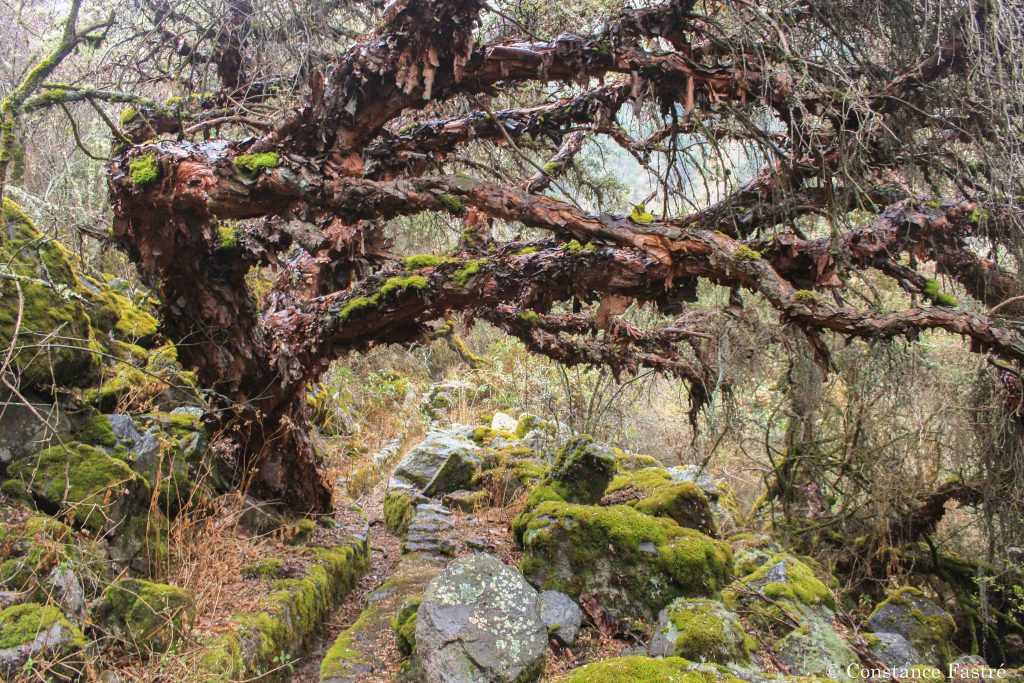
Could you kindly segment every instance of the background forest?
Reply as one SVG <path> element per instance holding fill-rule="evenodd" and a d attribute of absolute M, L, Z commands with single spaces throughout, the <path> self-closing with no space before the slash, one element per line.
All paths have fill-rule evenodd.
<path fill-rule="evenodd" d="M 715 681 L 852 680 L 846 664 L 954 674 L 950 666 L 1003 668 L 1018 681 L 1024 658 L 1024 453 L 1022 449 L 1022 88 L 1024 7 L 1001 0 L 648 2 L 203 0 L 0 1 L 0 196 L 0 523 L 0 677 L 4 680 L 418 680 Z M 543 617 L 547 592 L 568 598 L 579 634 L 547 619 L 536 634 L 496 627 L 522 643 L 513 654 L 436 644 L 449 571 L 501 578 Z"/>

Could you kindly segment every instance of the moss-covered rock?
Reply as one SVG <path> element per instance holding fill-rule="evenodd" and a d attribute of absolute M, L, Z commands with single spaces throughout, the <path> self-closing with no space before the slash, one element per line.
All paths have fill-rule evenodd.
<path fill-rule="evenodd" d="M 692 663 L 679 657 L 653 658 L 638 656 L 628 656 L 608 659 L 583 666 L 555 679 L 559 683 L 740 683 L 740 679 L 725 672 L 695 669 Z"/>
<path fill-rule="evenodd" d="M 12 367 L 19 377 L 21 388 L 44 388 L 52 385 L 82 387 L 96 381 L 101 359 L 94 351 L 95 343 L 92 326 L 86 311 L 82 285 L 72 265 L 72 255 L 56 241 L 42 234 L 12 200 L 4 197 L 2 213 L 3 238 L 0 242 L 0 270 L 16 279 L 0 279 L 0 347 L 6 348 L 16 336 Z"/>
<path fill-rule="evenodd" d="M 416 618 L 421 598 L 417 596 L 404 601 L 392 622 L 392 626 L 396 634 L 396 643 L 400 653 L 406 657 L 411 656 L 415 650 L 415 638 Z"/>
<path fill-rule="evenodd" d="M 0 610 L 0 679 L 7 681 L 22 680 L 51 680 L 58 681 L 77 680 L 86 674 L 85 639 L 80 630 L 69 622 L 61 612 L 53 606 L 25 603 Z"/>
<path fill-rule="evenodd" d="M 136 579 L 122 579 L 115 582 L 105 590 L 94 612 L 95 618 L 128 645 L 141 652 L 165 652 L 185 635 L 196 615 L 195 603 L 190 595 L 178 587 Z"/>
<path fill-rule="evenodd" d="M 34 497 L 45 505 L 66 512 L 76 525 L 94 532 L 120 525 L 129 517 L 148 503 L 149 488 L 144 479 L 131 469 L 124 461 L 110 455 L 101 449 L 76 442 L 71 442 L 65 445 L 51 447 L 32 457 L 15 462 L 9 468 L 9 473 L 24 482 Z"/>
<path fill-rule="evenodd" d="M 429 502 L 427 498 L 410 486 L 390 485 L 385 492 L 383 503 L 383 507 L 385 526 L 390 532 L 403 538 L 413 518 L 418 504 Z"/>
<path fill-rule="evenodd" d="M 682 526 L 699 530 L 711 536 L 717 535 L 708 498 L 698 486 L 690 482 L 675 482 L 663 467 L 651 467 L 615 477 L 608 488 L 606 497 L 630 506 L 645 514 L 672 519 Z"/>
<path fill-rule="evenodd" d="M 615 616 L 636 617 L 652 621 L 660 609 L 674 598 L 714 595 L 731 579 L 732 553 L 728 545 L 714 540 L 695 530 L 682 528 L 672 520 L 648 516 L 628 506 L 605 507 L 579 505 L 552 500 L 540 503 L 519 521 L 524 550 L 522 570 L 534 586 L 561 591 L 575 598 L 584 593 L 591 594 Z"/>
<path fill-rule="evenodd" d="M 93 326 L 106 332 L 112 337 L 121 341 L 146 346 L 153 342 L 158 330 L 158 322 L 152 314 L 126 296 L 117 292 L 107 283 L 85 276 L 81 280 L 83 289 L 90 302 L 88 313 Z"/>
<path fill-rule="evenodd" d="M 740 607 L 746 611 L 757 627 L 766 631 L 787 631 L 811 618 L 830 618 L 836 606 L 834 597 L 827 587 L 807 564 L 789 555 L 780 553 L 750 574 L 739 579 L 723 591 L 723 598 L 727 606 L 734 609 Z"/>
<path fill-rule="evenodd" d="M 442 501 L 443 505 L 449 508 L 466 512 L 472 512 L 485 507 L 490 503 L 490 495 L 488 491 L 475 491 L 459 490 L 450 493 L 442 497 Z"/>
<path fill-rule="evenodd" d="M 718 601 L 679 598 L 672 602 L 659 614 L 658 623 L 649 645 L 649 653 L 653 656 L 675 656 L 697 661 L 706 661 L 724 664 L 736 662 L 740 663 L 749 661 L 748 637 L 737 616 Z"/>
<path fill-rule="evenodd" d="M 557 491 L 560 497 L 567 502 L 582 504 L 594 504 L 600 501 L 613 477 L 617 468 L 617 461 L 610 447 L 595 441 L 588 435 L 581 435 L 571 440 L 560 450 L 556 459 L 550 470 L 546 483 Z"/>
<path fill-rule="evenodd" d="M 868 627 L 875 633 L 897 633 L 909 641 L 927 664 L 942 668 L 956 657 L 953 638 L 956 627 L 952 616 L 914 587 L 903 587 L 889 595 L 887 599 L 877 605 L 867 620 Z"/>
<path fill-rule="evenodd" d="M 284 575 L 286 567 L 283 558 L 272 558 L 263 559 L 245 566 L 241 570 L 243 577 L 251 579 L 257 579 L 270 580 L 280 578 Z"/>
<path fill-rule="evenodd" d="M 32 596 L 42 596 L 45 592 L 46 579 L 54 568 L 61 565 L 75 569 L 88 583 L 92 583 L 87 567 L 96 565 L 95 558 L 75 546 L 72 529 L 57 520 L 47 516 L 31 516 L 22 522 L 0 526 L 0 589 L 22 593 Z"/>
<path fill-rule="evenodd" d="M 314 549 L 316 561 L 301 578 L 279 580 L 275 584 L 275 590 L 262 600 L 258 611 L 236 615 L 236 629 L 211 643 L 198 664 L 199 674 L 206 682 L 224 682 L 253 677 L 278 667 L 282 656 L 295 655 L 304 648 L 340 599 L 355 586 L 368 564 L 369 548 L 365 539 L 350 539 L 340 546 Z"/>

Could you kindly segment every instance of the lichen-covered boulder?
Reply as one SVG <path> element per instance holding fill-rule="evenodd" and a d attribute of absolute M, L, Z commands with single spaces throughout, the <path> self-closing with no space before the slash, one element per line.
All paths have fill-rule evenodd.
<path fill-rule="evenodd" d="M 416 649 L 429 683 L 527 683 L 535 680 L 542 674 L 547 643 L 547 632 L 542 621 L 537 593 L 516 570 L 488 554 L 475 554 L 454 560 L 426 586 L 417 613 L 415 632 Z"/>
<path fill-rule="evenodd" d="M 121 579 L 110 585 L 100 598 L 94 614 L 95 619 L 128 645 L 141 652 L 165 652 L 181 638 L 195 618 L 196 610 L 194 601 L 188 593 L 178 587 L 136 579 Z"/>
<path fill-rule="evenodd" d="M 95 381 L 100 368 L 99 357 L 89 346 L 94 343 L 93 331 L 85 306 L 86 300 L 79 280 L 74 270 L 69 252 L 57 241 L 41 233 L 13 201 L 4 197 L 2 209 L 0 259 L 7 273 L 17 278 L 17 287 L 12 280 L 0 280 L 0 348 L 7 349 L 16 337 L 15 352 L 11 364 L 22 388 L 41 389 L 52 385 L 80 387 Z"/>
<path fill-rule="evenodd" d="M 811 619 L 777 641 L 773 648 L 777 659 L 788 667 L 796 675 L 816 677 L 833 677 L 843 681 L 851 680 L 849 672 L 855 670 L 861 662 L 857 655 L 826 620 Z"/>
<path fill-rule="evenodd" d="M 549 633 L 555 636 L 565 644 L 570 645 L 574 643 L 582 622 L 583 614 L 579 606 L 567 595 L 558 591 L 546 590 L 539 594 L 540 607 L 542 620 Z"/>
<path fill-rule="evenodd" d="M 594 440 L 588 435 L 582 435 L 572 439 L 563 446 L 550 470 L 546 484 L 557 492 L 558 496 L 569 503 L 594 504 L 600 501 L 615 473 L 617 465 L 615 457 L 610 447 Z"/>
<path fill-rule="evenodd" d="M 18 676 L 23 675 L 40 680 L 77 680 L 86 674 L 85 636 L 54 606 L 25 603 L 0 610 L 0 679 L 7 681 L 20 680 Z"/>
<path fill-rule="evenodd" d="M 559 501 L 545 501 L 519 519 L 518 526 L 524 550 L 522 568 L 529 581 L 540 588 L 558 590 L 576 598 L 584 593 L 592 595 L 616 617 L 633 617 L 653 621 L 659 610 L 675 598 L 683 596 L 697 597 L 714 595 L 731 579 L 732 555 L 729 546 L 692 529 L 683 528 L 670 519 L 651 517 L 627 506 L 604 507 L 572 504 Z"/>
<path fill-rule="evenodd" d="M 623 504 L 628 505 L 647 515 L 671 518 L 682 526 L 699 530 L 713 537 L 717 533 L 708 499 L 702 490 L 692 482 L 676 483 L 663 467 L 650 467 L 615 477 L 609 486 L 602 502 L 609 504 Z"/>
<path fill-rule="evenodd" d="M 880 632 L 862 634 L 873 659 L 890 668 L 908 668 L 919 665 L 923 662 L 921 655 L 905 637 L 897 633 Z"/>
<path fill-rule="evenodd" d="M 94 532 L 122 525 L 128 517 L 148 505 L 149 488 L 144 479 L 134 471 L 121 459 L 108 455 L 103 449 L 75 442 L 70 442 L 64 445 L 53 446 L 32 457 L 22 459 L 11 464 L 8 469 L 10 475 L 21 480 L 29 489 L 34 497 L 45 505 L 67 512 L 76 525 Z"/>
<path fill-rule="evenodd" d="M 672 602 L 659 614 L 657 626 L 649 644 L 648 651 L 650 655 L 663 657 L 674 656 L 696 661 L 708 661 L 722 664 L 748 662 L 750 658 L 748 638 L 736 614 L 717 601 L 680 598 Z"/>
<path fill-rule="evenodd" d="M 395 477 L 416 486 L 425 496 L 434 497 L 467 487 L 480 466 L 479 447 L 456 430 L 431 430 L 420 444 L 411 450 L 401 461 L 395 471 Z"/>
<path fill-rule="evenodd" d="M 942 668 L 956 657 L 952 639 L 956 628 L 953 617 L 916 588 L 905 587 L 896 591 L 874 609 L 867 621 L 868 628 L 875 633 L 896 633 L 907 639 L 922 657 L 923 663 Z"/>

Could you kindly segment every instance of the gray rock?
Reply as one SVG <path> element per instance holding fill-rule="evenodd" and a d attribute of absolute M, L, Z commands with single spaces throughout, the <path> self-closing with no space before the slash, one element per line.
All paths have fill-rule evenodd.
<path fill-rule="evenodd" d="M 441 557 L 451 556 L 455 554 L 455 545 L 448 537 L 454 526 L 449 518 L 451 512 L 442 506 L 431 504 L 418 504 L 416 508 L 412 519 L 406 532 L 405 539 L 402 545 L 402 553 L 412 553 L 416 552 Z"/>
<path fill-rule="evenodd" d="M 697 465 L 667 467 L 667 469 L 673 480 L 679 483 L 689 482 L 694 484 L 703 491 L 710 501 L 714 501 L 718 499 L 720 494 L 717 483 L 708 473 L 700 471 Z"/>
<path fill-rule="evenodd" d="M 113 414 L 106 416 L 111 428 L 118 440 L 129 450 L 136 469 L 143 472 L 147 472 L 155 468 L 157 458 L 160 451 L 160 444 L 150 431 L 140 432 L 130 417 L 122 414 Z"/>
<path fill-rule="evenodd" d="M 5 590 L 0 591 L 0 610 L 8 607 L 26 602 L 31 596 L 30 592 L 9 591 Z"/>
<path fill-rule="evenodd" d="M 955 657 L 951 639 L 955 630 L 955 623 L 948 613 L 916 589 L 908 587 L 898 590 L 877 606 L 867 621 L 868 628 L 875 633 L 897 633 L 907 639 L 922 656 L 921 663 L 942 668 Z"/>
<path fill-rule="evenodd" d="M 517 570 L 504 564 L 493 556 L 481 553 L 462 557 L 451 562 L 425 589 L 418 612 L 416 628 L 416 646 L 428 683 L 530 683 L 542 675 L 547 643 L 547 632 L 541 617 L 538 595 Z"/>
<path fill-rule="evenodd" d="M 491 429 L 498 431 L 506 431 L 514 434 L 518 425 L 518 420 L 507 414 L 499 411 L 493 415 L 491 423 Z"/>
<path fill-rule="evenodd" d="M 0 464 L 5 465 L 13 461 L 30 456 L 70 436 L 71 426 L 69 419 L 59 407 L 27 394 L 28 407 L 22 400 L 8 392 L 0 392 Z M 43 417 L 45 421 L 40 421 L 39 416 Z"/>
<path fill-rule="evenodd" d="M 414 485 L 430 498 L 467 487 L 480 464 L 479 447 L 453 430 L 431 430 L 420 444 L 407 453 L 395 470 L 394 476 Z"/>
<path fill-rule="evenodd" d="M 541 618 L 549 633 L 556 635 L 564 643 L 570 646 L 574 643 L 582 622 L 583 613 L 579 606 L 566 594 L 558 591 L 546 590 L 539 594 Z"/>
<path fill-rule="evenodd" d="M 876 660 L 890 668 L 899 668 L 915 666 L 922 663 L 922 657 L 910 642 L 900 634 L 883 632 L 874 634 L 874 638 L 868 638 L 869 651 Z"/>
<path fill-rule="evenodd" d="M 64 613 L 79 619 L 86 617 L 86 601 L 84 587 L 76 574 L 72 570 L 57 566 L 52 570 L 47 579 L 52 589 L 52 595 Z"/>

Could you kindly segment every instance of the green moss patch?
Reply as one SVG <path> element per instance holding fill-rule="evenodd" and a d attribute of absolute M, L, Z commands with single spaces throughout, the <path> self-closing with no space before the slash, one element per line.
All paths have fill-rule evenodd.
<path fill-rule="evenodd" d="M 129 161 L 128 167 L 129 179 L 130 183 L 136 187 L 143 187 L 155 183 L 159 178 L 159 167 L 153 153 L 147 153 Z"/>
<path fill-rule="evenodd" d="M 4 197 L 2 217 L 3 238 L 0 242 L 0 270 L 19 279 L 17 286 L 10 280 L 0 280 L 0 346 L 6 349 L 16 335 L 12 369 L 19 375 L 21 388 L 39 389 L 53 385 L 79 387 L 95 382 L 100 366 L 99 356 L 93 352 L 94 333 L 84 305 L 85 292 L 72 264 L 72 255 L 56 241 L 43 235 L 13 201 Z"/>
<path fill-rule="evenodd" d="M 659 621 L 660 628 L 656 634 L 652 647 L 659 644 L 666 649 L 672 648 L 665 654 L 697 661 L 724 663 L 750 661 L 746 641 L 748 637 L 736 616 L 727 610 L 719 603 L 709 601 L 678 599 L 665 608 L 665 621 Z"/>
<path fill-rule="evenodd" d="M 234 166 L 244 175 L 250 176 L 256 176 L 262 171 L 278 167 L 281 161 L 280 156 L 277 152 L 266 152 L 260 153 L 236 156 L 233 162 Z"/>
<path fill-rule="evenodd" d="M 740 683 L 740 679 L 727 673 L 715 671 L 694 670 L 693 665 L 685 659 L 677 657 L 668 657 L 660 659 L 638 656 L 629 656 L 608 659 L 580 667 L 561 677 L 553 679 L 559 683 Z"/>
<path fill-rule="evenodd" d="M 338 313 L 338 320 L 343 323 L 353 315 L 363 311 L 375 309 L 394 295 L 409 290 L 424 290 L 428 285 L 428 278 L 417 275 L 411 275 L 404 277 L 392 277 L 387 279 L 376 293 L 368 297 L 359 297 L 349 300 Z"/>
<path fill-rule="evenodd" d="M 623 496 L 635 496 L 621 501 L 645 514 L 672 519 L 684 527 L 696 529 L 713 536 L 717 534 L 708 499 L 702 490 L 692 482 L 675 482 L 664 468 L 654 467 L 638 470 L 631 474 L 617 476 L 608 487 L 608 495 L 614 498 L 614 494 L 619 493 Z"/>

